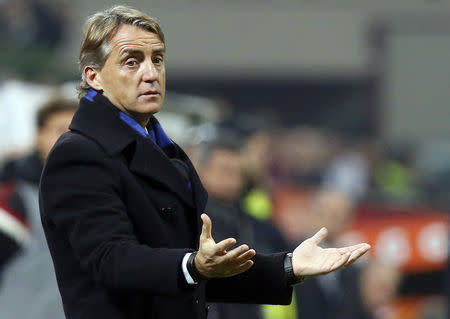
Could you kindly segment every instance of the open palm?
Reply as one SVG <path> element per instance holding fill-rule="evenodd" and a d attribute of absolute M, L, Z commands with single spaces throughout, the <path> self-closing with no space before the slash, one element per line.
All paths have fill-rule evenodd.
<path fill-rule="evenodd" d="M 326 228 L 322 228 L 313 236 L 304 241 L 294 250 L 292 260 L 293 269 L 296 276 L 308 276 L 325 274 L 346 266 L 352 263 L 360 257 L 370 249 L 370 245 L 363 243 L 351 246 L 339 248 L 323 248 L 318 245 L 326 238 L 328 232 Z"/>
<path fill-rule="evenodd" d="M 199 249 L 195 259 L 195 265 L 200 274 L 207 278 L 224 277 L 228 277 L 236 275 L 246 271 L 254 265 L 252 259 L 256 253 L 254 249 L 250 249 L 248 245 L 244 244 L 232 249 L 229 249 L 236 243 L 236 239 L 232 238 L 228 238 L 216 243 L 212 236 L 212 224 L 211 220 L 207 214 L 202 214 L 201 218 L 203 222 L 202 230 L 199 243 Z"/>

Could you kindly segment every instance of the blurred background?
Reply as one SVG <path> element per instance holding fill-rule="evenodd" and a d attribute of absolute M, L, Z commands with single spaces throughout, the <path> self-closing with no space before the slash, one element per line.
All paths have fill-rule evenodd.
<path fill-rule="evenodd" d="M 308 280 L 296 288 L 292 306 L 286 307 L 212 304 L 210 318 L 356 318 L 436 319 L 448 318 L 448 297 L 450 290 L 450 276 L 448 271 L 450 188 L 450 2 L 445 0 L 281 0 L 277 1 L 259 0 L 225 1 L 221 0 L 136 0 L 124 2 L 158 18 L 166 37 L 167 96 L 164 109 L 157 116 L 170 136 L 188 152 L 210 195 L 208 210 L 216 227 L 216 240 L 232 234 L 263 252 L 289 250 L 323 226 L 327 226 L 330 234 L 325 245 L 338 246 L 365 241 L 373 246 L 367 257 L 342 271 Z M 21 273 L 13 270 L 38 239 L 40 223 L 36 219 L 36 198 L 27 197 L 30 192 L 36 194 L 40 171 L 50 143 L 66 129 L 75 105 L 76 87 L 80 77 L 77 63 L 82 25 L 89 14 L 119 3 L 112 1 L 88 0 L 0 0 L 0 319 L 41 318 L 30 308 L 20 315 L 7 308 L 9 298 L 24 300 L 33 288 L 29 280 L 18 290 L 19 278 L 31 272 L 37 287 L 46 286 L 45 276 L 35 276 L 49 267 L 24 267 Z M 33 260 L 45 253 L 43 246 L 27 257 Z M 56 298 L 42 308 L 59 307 L 60 300 Z M 55 319 L 63 318 L 56 314 L 44 318 Z M 39 304 L 33 291 L 33 304 Z"/>

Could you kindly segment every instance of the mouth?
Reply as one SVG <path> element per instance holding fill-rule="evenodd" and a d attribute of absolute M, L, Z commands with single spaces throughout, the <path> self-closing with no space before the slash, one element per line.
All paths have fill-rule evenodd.
<path fill-rule="evenodd" d="M 145 92 L 139 95 L 144 96 L 150 97 L 153 96 L 158 96 L 160 95 L 159 91 L 155 90 L 150 90 Z"/>

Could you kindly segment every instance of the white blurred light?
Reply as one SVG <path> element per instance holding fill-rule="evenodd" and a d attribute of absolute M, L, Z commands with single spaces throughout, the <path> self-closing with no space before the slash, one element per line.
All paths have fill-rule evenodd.
<path fill-rule="evenodd" d="M 410 257 L 411 251 L 410 243 L 409 243 L 407 231 L 400 227 L 391 227 L 379 234 L 375 247 L 376 251 L 376 256 L 383 262 L 392 266 L 397 267 L 404 265 Z"/>
<path fill-rule="evenodd" d="M 448 241 L 448 226 L 441 222 L 437 222 L 428 225 L 421 230 L 417 239 L 418 249 L 421 255 L 427 260 L 434 263 L 444 262 L 448 257 L 449 244 Z"/>

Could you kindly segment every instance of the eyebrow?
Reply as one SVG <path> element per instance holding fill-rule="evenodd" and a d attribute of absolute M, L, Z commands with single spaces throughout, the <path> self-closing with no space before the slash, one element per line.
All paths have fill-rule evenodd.
<path fill-rule="evenodd" d="M 130 55 L 134 55 L 143 54 L 143 50 L 137 49 L 125 49 L 120 55 L 120 56 L 124 56 L 129 54 Z M 165 47 L 159 47 L 161 48 L 157 48 L 151 52 L 153 53 L 151 54 L 158 54 L 165 53 Z"/>
<path fill-rule="evenodd" d="M 153 51 L 154 55 L 155 53 L 158 54 L 165 53 L 166 51 L 165 47 L 159 47 L 161 48 L 157 48 L 154 50 Z"/>

